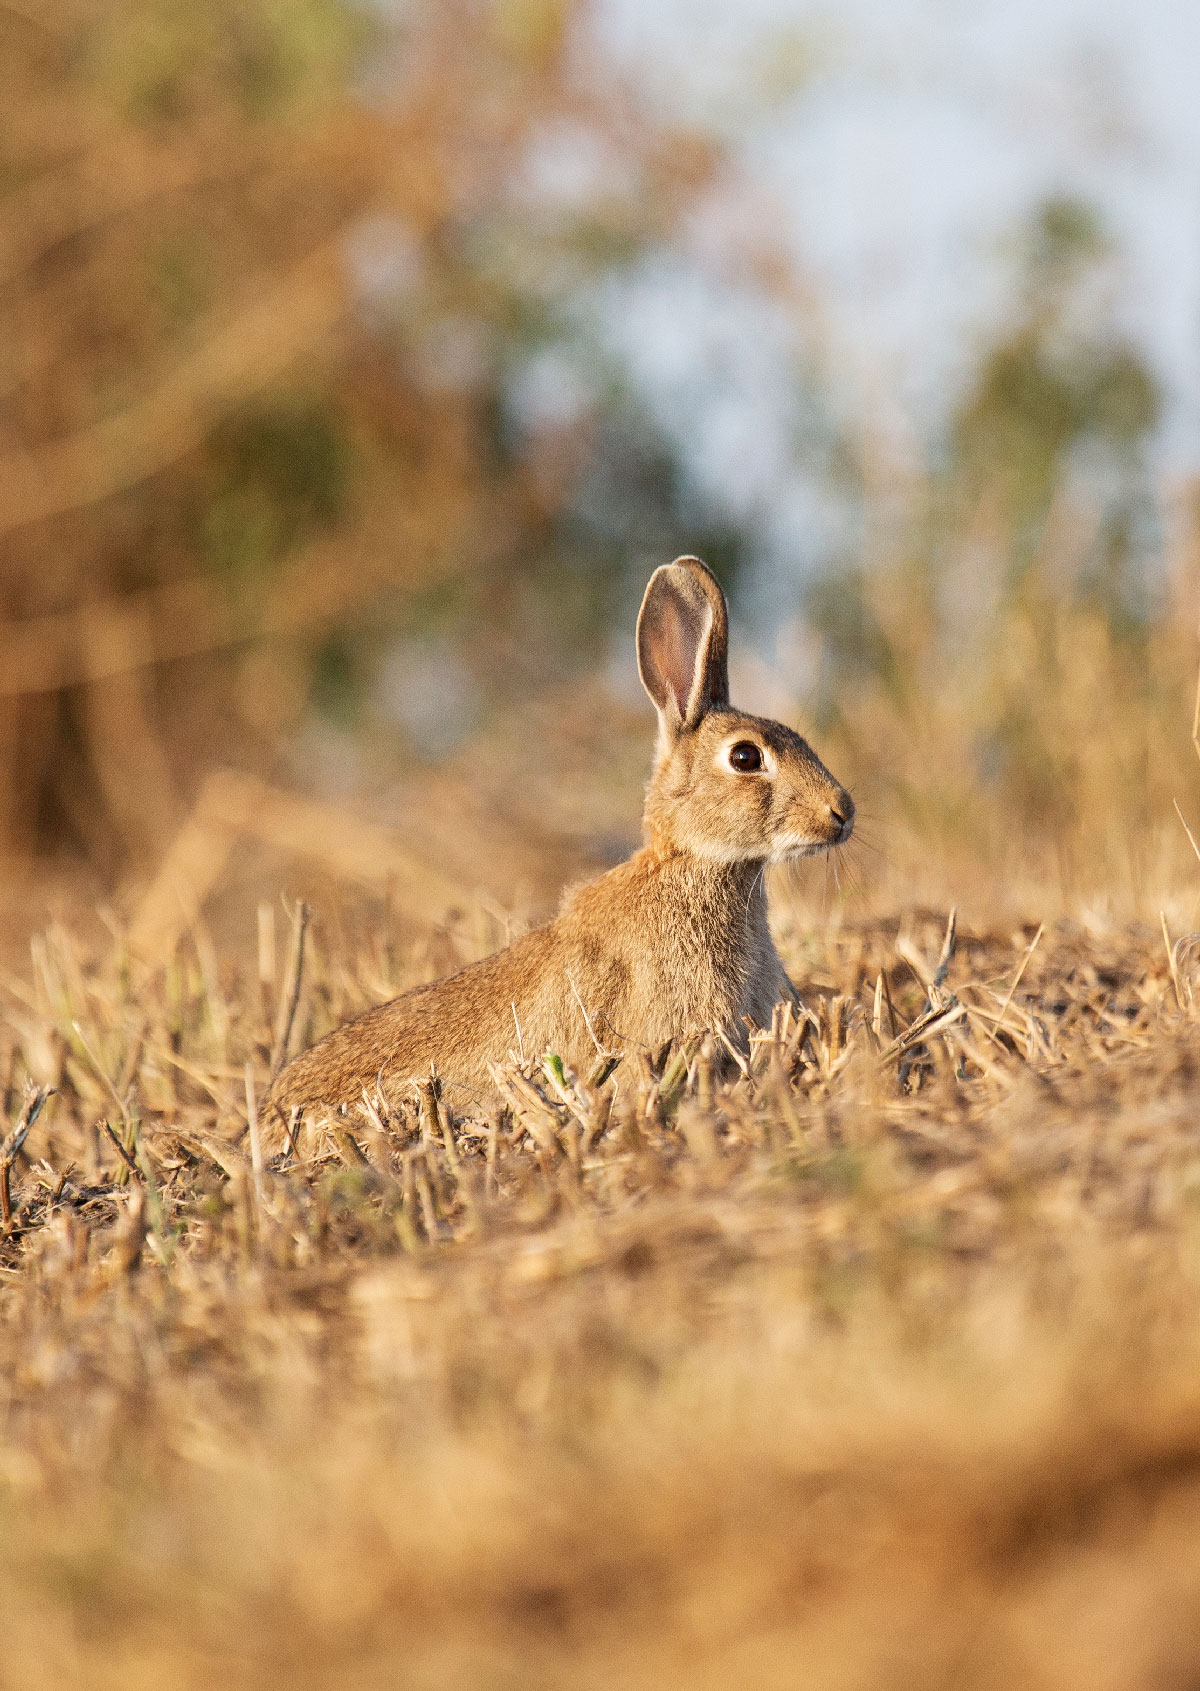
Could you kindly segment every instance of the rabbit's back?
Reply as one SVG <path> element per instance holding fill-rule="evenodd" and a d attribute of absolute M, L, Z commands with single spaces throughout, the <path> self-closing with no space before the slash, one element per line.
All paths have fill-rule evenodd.
<path fill-rule="evenodd" d="M 369 1010 L 332 1032 L 288 1065 L 274 1082 L 269 1102 L 283 1110 L 355 1103 L 380 1082 L 385 1089 L 429 1073 L 431 1064 L 437 1063 L 457 1103 L 468 1103 L 487 1089 L 489 1062 L 503 1061 L 510 1050 L 520 1050 L 522 1040 L 520 1007 L 537 1001 L 551 942 L 548 928 L 532 930 L 503 950 L 434 983 L 417 987 Z"/>
<path fill-rule="evenodd" d="M 739 1034 L 744 1016 L 763 1023 L 779 993 L 791 991 L 767 928 L 765 895 L 757 865 L 704 865 L 683 854 L 663 858 L 647 850 L 571 893 L 556 920 L 523 936 L 504 950 L 431 985 L 418 987 L 361 1015 L 323 1039 L 282 1071 L 269 1100 L 281 1110 L 355 1103 L 381 1081 L 385 1094 L 438 1066 L 449 1101 L 459 1108 L 473 1105 L 490 1092 L 489 1065 L 516 1053 L 537 1060 L 552 1050 L 578 1071 L 591 1066 L 599 1049 L 658 1048 L 681 1033 L 718 1026 Z"/>

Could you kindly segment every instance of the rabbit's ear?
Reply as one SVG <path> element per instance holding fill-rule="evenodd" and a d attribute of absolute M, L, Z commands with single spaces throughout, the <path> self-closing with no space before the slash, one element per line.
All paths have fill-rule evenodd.
<path fill-rule="evenodd" d="M 728 618 L 724 592 L 707 567 L 696 558 L 683 557 L 656 570 L 647 587 L 637 624 L 637 649 L 640 677 L 660 716 L 663 727 L 672 733 L 695 726 L 711 707 L 728 703 L 727 651 L 728 645 Z"/>

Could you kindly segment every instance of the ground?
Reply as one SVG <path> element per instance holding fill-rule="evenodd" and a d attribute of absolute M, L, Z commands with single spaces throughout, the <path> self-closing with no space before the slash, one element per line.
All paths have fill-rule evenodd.
<path fill-rule="evenodd" d="M 781 937 L 808 1011 L 762 1032 L 742 1073 L 712 1040 L 622 1062 L 604 1082 L 515 1061 L 486 1120 L 452 1121 L 431 1090 L 304 1130 L 292 1157 L 263 1160 L 250 1124 L 274 1059 L 358 1007 L 487 943 L 480 921 L 416 944 L 364 912 L 333 925 L 314 910 L 296 988 L 296 945 L 220 950 L 197 927 L 162 969 L 60 924 L 34 943 L 33 968 L 6 980 L 7 1108 L 15 1125 L 53 1084 L 20 1149 L 0 1153 L 11 1204 L 3 1249 L 0 1592 L 6 1684 L 34 1686 L 788 1687 L 1182 1687 L 1200 1682 L 1200 1138 L 1196 1134 L 1193 948 L 1155 928 L 1064 920 L 949 930 L 946 911 L 862 917 L 796 910 Z"/>

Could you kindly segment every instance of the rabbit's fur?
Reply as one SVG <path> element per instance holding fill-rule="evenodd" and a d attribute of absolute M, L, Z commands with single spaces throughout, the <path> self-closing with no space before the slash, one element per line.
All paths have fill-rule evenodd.
<path fill-rule="evenodd" d="M 519 1049 L 529 1058 L 553 1052 L 580 1071 L 592 1067 L 599 1049 L 660 1048 L 672 1037 L 702 1029 L 723 1029 L 732 1040 L 745 1038 L 745 1019 L 765 1026 L 778 999 L 795 996 L 768 929 L 764 865 L 825 850 L 849 838 L 855 809 L 850 798 L 797 733 L 777 722 L 740 713 L 728 705 L 726 604 L 720 586 L 700 560 L 686 557 L 656 570 L 646 590 L 637 626 L 638 669 L 660 719 L 656 757 L 646 792 L 643 848 L 613 870 L 567 894 L 557 917 L 484 960 L 368 1011 L 323 1039 L 280 1072 L 269 1097 L 276 1110 L 352 1104 L 380 1083 L 386 1097 L 436 1063 L 451 1102 L 470 1103 L 489 1090 L 488 1065 Z M 761 770 L 738 771 L 729 753 L 753 764 L 745 745 L 756 748 Z"/>

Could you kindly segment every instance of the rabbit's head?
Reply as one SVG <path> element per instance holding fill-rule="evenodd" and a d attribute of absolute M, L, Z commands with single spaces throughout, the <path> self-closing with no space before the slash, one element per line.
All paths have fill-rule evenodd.
<path fill-rule="evenodd" d="M 700 560 L 686 556 L 656 570 L 647 587 L 636 629 L 639 675 L 658 712 L 659 728 L 655 767 L 647 790 L 646 825 L 649 843 L 664 851 L 685 851 L 716 862 L 775 861 L 820 852 L 847 841 L 853 828 L 854 803 L 798 733 L 778 722 L 741 713 L 729 705 L 727 665 L 728 619 L 724 592 Z"/>

